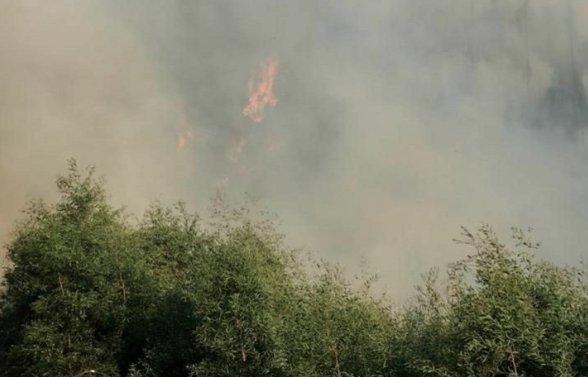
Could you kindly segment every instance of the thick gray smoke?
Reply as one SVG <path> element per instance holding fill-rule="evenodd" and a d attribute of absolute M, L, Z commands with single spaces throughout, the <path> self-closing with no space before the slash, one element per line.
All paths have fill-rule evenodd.
<path fill-rule="evenodd" d="M 365 258 L 393 294 L 401 294 L 416 282 L 418 273 L 461 257 L 465 251 L 451 243 L 462 224 L 473 228 L 485 221 L 505 232 L 511 225 L 531 226 L 544 245 L 543 256 L 563 263 L 577 263 L 586 252 L 588 217 L 588 147 L 583 139 L 588 121 L 586 86 L 588 78 L 588 6 L 582 0 L 494 0 L 288 1 L 65 1 L 7 1 L 0 2 L 0 233 L 5 237 L 28 198 L 54 196 L 53 179 L 72 155 L 82 164 L 93 164 L 105 175 L 114 200 L 139 213 L 149 202 L 183 200 L 195 208 L 203 208 L 218 188 L 237 201 L 246 194 L 279 215 L 290 242 L 347 265 L 351 271 Z M 280 59 L 274 86 L 278 106 L 266 108 L 263 121 L 258 125 L 241 114 L 248 97 L 248 82 L 261 62 L 274 55 Z M 177 137 L 184 137 L 185 146 L 177 150 Z"/>

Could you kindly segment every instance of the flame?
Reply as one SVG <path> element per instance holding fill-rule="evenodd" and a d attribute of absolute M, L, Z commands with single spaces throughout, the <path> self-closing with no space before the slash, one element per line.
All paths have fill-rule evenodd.
<path fill-rule="evenodd" d="M 232 146 L 228 152 L 227 157 L 232 163 L 237 163 L 240 161 L 240 157 L 242 153 L 243 149 L 247 143 L 247 139 L 245 137 L 241 137 L 237 143 Z"/>
<path fill-rule="evenodd" d="M 576 6 L 577 8 L 575 12 L 576 16 L 576 20 L 575 25 L 578 30 L 579 34 L 584 37 L 588 35 L 588 26 L 586 21 L 588 20 L 588 4 L 584 3 L 580 3 L 580 4 Z"/>
<path fill-rule="evenodd" d="M 266 106 L 276 106 L 277 100 L 273 92 L 273 84 L 275 76 L 277 72 L 278 60 L 276 56 L 272 56 L 265 61 L 259 64 L 257 75 L 249 81 L 249 94 L 248 103 L 242 113 L 256 123 L 260 123 L 263 118 L 263 112 Z"/>
<path fill-rule="evenodd" d="M 172 102 L 173 107 L 172 112 L 177 123 L 175 128 L 176 132 L 176 150 L 179 151 L 187 147 L 188 143 L 193 139 L 193 135 L 192 128 L 188 121 L 188 116 L 186 110 L 186 106 L 185 102 L 181 99 L 177 99 Z"/>
<path fill-rule="evenodd" d="M 249 81 L 249 95 L 247 104 L 241 113 L 256 123 L 262 122 L 264 109 L 268 106 L 277 106 L 277 99 L 273 92 L 274 80 L 277 72 L 278 64 L 278 58 L 274 55 L 259 63 L 256 73 Z M 240 132 L 240 136 L 236 138 L 230 147 L 227 151 L 226 157 L 229 162 L 231 167 L 229 172 L 216 184 L 219 189 L 225 189 L 236 176 L 244 176 L 249 174 L 249 169 L 242 161 L 243 153 L 249 142 L 248 136 L 251 125 L 241 126 Z M 271 150 L 279 148 L 279 142 L 275 142 L 269 147 Z"/>
<path fill-rule="evenodd" d="M 218 180 L 216 183 L 216 188 L 221 190 L 226 189 L 230 181 L 230 177 L 229 176 L 225 174 L 222 179 Z"/>
<path fill-rule="evenodd" d="M 192 131 L 188 129 L 185 129 L 178 133 L 177 137 L 176 148 L 178 151 L 183 149 L 190 140 L 192 140 L 193 136 Z"/>
<path fill-rule="evenodd" d="M 266 145 L 266 152 L 271 153 L 276 151 L 282 148 L 284 144 L 284 140 L 280 137 L 275 135 L 271 135 L 267 140 Z"/>

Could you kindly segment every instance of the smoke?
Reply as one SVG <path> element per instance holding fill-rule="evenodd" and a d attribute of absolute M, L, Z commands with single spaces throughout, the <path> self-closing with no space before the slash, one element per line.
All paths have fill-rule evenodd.
<path fill-rule="evenodd" d="M 343 263 L 353 272 L 364 258 L 392 293 L 403 297 L 422 271 L 462 256 L 465 251 L 451 243 L 462 225 L 473 227 L 486 221 L 504 232 L 512 225 L 531 226 L 544 245 L 542 256 L 564 263 L 576 263 L 585 253 L 588 220 L 585 128 L 588 43 L 588 8 L 580 1 L 516 0 L 498 1 L 450 0 L 433 2 L 425 0 L 286 2 L 264 0 L 215 2 L 174 0 L 168 2 L 59 0 L 49 7 L 38 1 L 4 2 L 0 20 L 0 233 L 6 235 L 26 200 L 37 196 L 53 198 L 52 181 L 71 155 L 82 163 L 95 165 L 106 177 L 113 200 L 137 212 L 156 199 L 166 203 L 182 199 L 195 208 L 205 208 L 209 197 L 219 188 L 238 201 L 245 193 L 279 215 L 290 243 Z M 280 59 L 272 84 L 277 103 L 264 109 L 263 121 L 258 124 L 242 114 L 250 95 L 248 83 L 269 55 Z"/>

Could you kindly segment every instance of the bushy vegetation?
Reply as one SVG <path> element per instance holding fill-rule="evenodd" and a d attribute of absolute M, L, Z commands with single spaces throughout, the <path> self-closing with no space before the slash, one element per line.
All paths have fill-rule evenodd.
<path fill-rule="evenodd" d="M 27 211 L 27 219 L 17 227 L 7 252 L 12 266 L 6 271 L 0 306 L 0 376 L 208 376 L 588 376 L 588 290 L 583 272 L 535 260 L 532 253 L 537 246 L 524 233 L 515 229 L 513 246 L 503 245 L 488 226 L 473 234 L 465 230 L 463 242 L 471 247 L 472 255 L 452 265 L 443 277 L 435 271 L 427 273 L 414 301 L 399 309 L 369 293 L 369 278 L 361 289 L 347 281 L 336 267 L 320 262 L 315 273 L 296 254 L 285 247 L 269 222 L 254 220 L 245 209 L 231 210 L 219 205 L 210 222 L 188 213 L 182 205 L 169 209 L 154 205 L 138 224 L 110 206 L 100 181 L 89 171 L 80 171 L 72 160 L 68 174 L 56 180 L 62 198 L 54 205 L 34 201 Z"/>

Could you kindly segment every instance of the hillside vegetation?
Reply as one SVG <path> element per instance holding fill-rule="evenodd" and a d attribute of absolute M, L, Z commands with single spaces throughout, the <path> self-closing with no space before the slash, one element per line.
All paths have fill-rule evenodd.
<path fill-rule="evenodd" d="M 429 272 L 410 303 L 396 308 L 369 292 L 370 278 L 361 287 L 348 281 L 336 267 L 322 262 L 314 268 L 285 246 L 269 221 L 257 220 L 245 210 L 232 210 L 219 205 L 211 218 L 204 220 L 187 212 L 181 204 L 171 209 L 156 205 L 147 210 L 141 221 L 129 221 L 123 212 L 110 206 L 100 180 L 94 178 L 91 170 L 80 170 L 72 160 L 68 173 L 56 181 L 62 197 L 55 205 L 37 201 L 28 206 L 26 220 L 18 225 L 7 250 L 11 266 L 6 272 L 0 306 L 0 377 L 69 376 L 252 376 L 539 376 L 588 376 L 588 291 L 584 272 L 534 259 L 535 245 L 524 232 L 514 229 L 512 242 L 504 245 L 487 225 L 475 232 L 464 231 L 461 241 L 471 247 L 470 256 L 451 265 L 445 273 Z"/>

